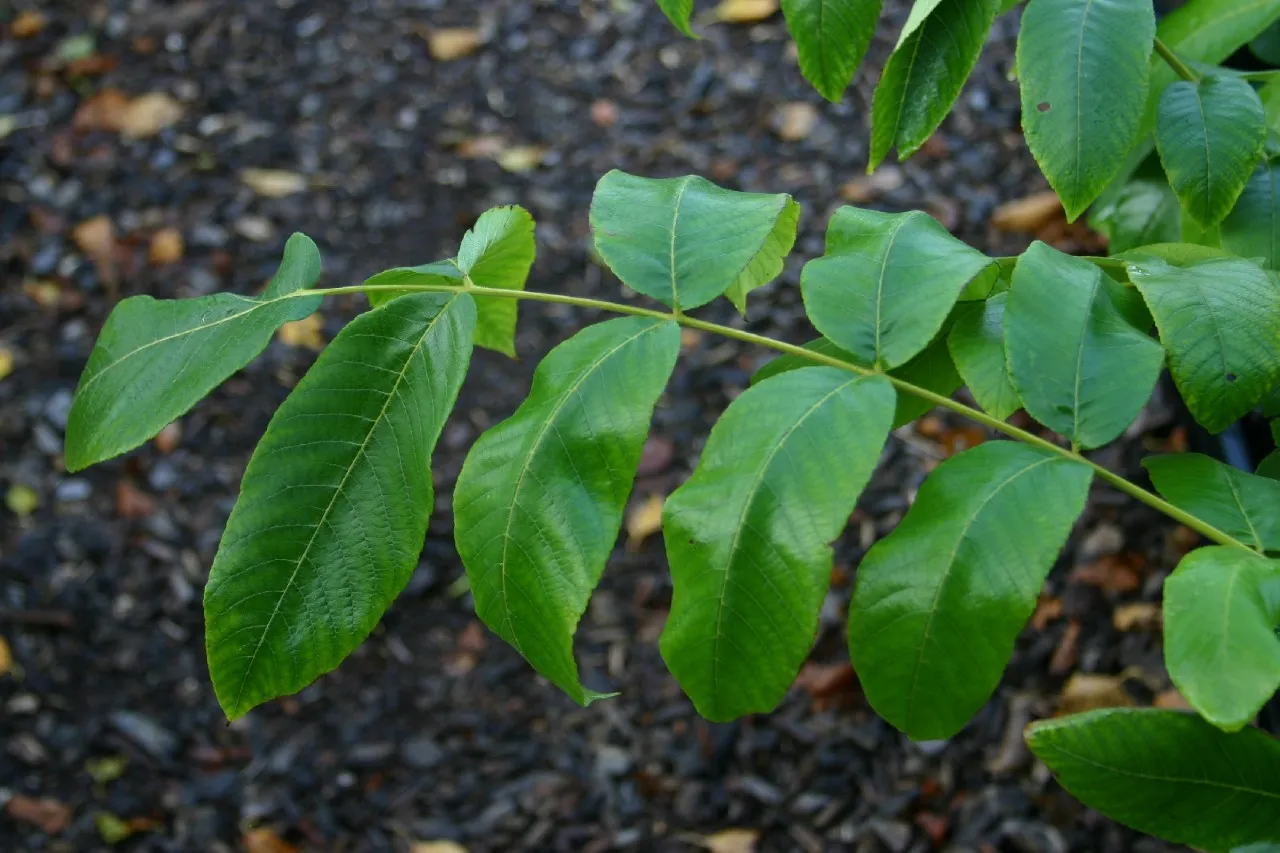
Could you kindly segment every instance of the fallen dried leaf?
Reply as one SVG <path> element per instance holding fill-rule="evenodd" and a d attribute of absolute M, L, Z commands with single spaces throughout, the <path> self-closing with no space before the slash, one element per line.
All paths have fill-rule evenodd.
<path fill-rule="evenodd" d="M 116 243 L 114 225 L 107 215 L 100 215 L 79 223 L 73 230 L 72 236 L 75 243 L 85 255 L 96 262 L 111 258 L 114 253 Z"/>
<path fill-rule="evenodd" d="M 181 232 L 177 228 L 168 227 L 155 232 L 151 239 L 149 249 L 149 261 L 154 265 L 166 265 L 175 263 L 181 260 L 184 255 L 185 247 Z"/>
<path fill-rule="evenodd" d="M 154 439 L 154 444 L 160 452 L 166 455 L 170 454 L 177 448 L 180 443 L 182 435 L 181 421 L 174 421 L 166 426 L 158 433 Z"/>
<path fill-rule="evenodd" d="M 813 698 L 814 711 L 824 711 L 842 696 L 852 695 L 856 679 L 854 671 L 850 663 L 846 662 L 823 664 L 807 662 L 800 671 L 793 686 L 805 690 Z"/>
<path fill-rule="evenodd" d="M 430 55 L 438 61 L 453 61 L 469 55 L 479 48 L 485 41 L 483 33 L 479 29 L 469 28 L 442 28 L 429 30 L 426 35 Z"/>
<path fill-rule="evenodd" d="M 325 344 L 322 334 L 323 318 L 318 312 L 303 319 L 286 323 L 281 327 L 278 333 L 279 339 L 288 346 L 299 347 L 305 347 L 317 351 L 322 350 Z"/>
<path fill-rule="evenodd" d="M 1049 670 L 1052 675 L 1063 675 L 1074 668 L 1078 659 L 1079 641 L 1082 631 L 1082 626 L 1080 622 L 1073 619 L 1068 624 L 1050 660 Z"/>
<path fill-rule="evenodd" d="M 462 139 L 457 146 L 459 156 L 470 159 L 486 158 L 495 160 L 507 147 L 505 142 L 500 136 L 488 134 Z"/>
<path fill-rule="evenodd" d="M 1188 711 L 1193 710 L 1192 706 L 1176 688 L 1171 688 L 1158 693 L 1153 702 L 1154 707 L 1162 709 Z"/>
<path fill-rule="evenodd" d="M 1059 698 L 1057 713 L 1061 716 L 1095 709 L 1113 707 L 1131 707 L 1136 703 L 1124 686 L 1128 673 L 1117 675 L 1104 675 L 1084 673 L 1076 673 L 1068 679 Z"/>
<path fill-rule="evenodd" d="M 713 853 L 755 853 L 756 847 L 760 834 L 760 830 L 748 829 L 726 829 L 701 839 L 701 844 Z"/>
<path fill-rule="evenodd" d="M 937 440 L 941 444 L 944 457 L 949 457 L 976 446 L 986 441 L 990 437 L 982 427 L 972 426 L 944 430 Z"/>
<path fill-rule="evenodd" d="M 17 15 L 10 26 L 10 34 L 17 39 L 28 39 L 39 35 L 45 28 L 47 24 L 47 18 L 41 13 L 30 10 L 24 10 Z"/>
<path fill-rule="evenodd" d="M 39 505 L 39 495 L 35 490 L 25 484 L 15 483 L 9 489 L 6 495 L 5 503 L 9 510 L 20 517 L 29 516 Z"/>
<path fill-rule="evenodd" d="M 1142 578 L 1139 570 L 1146 565 L 1145 555 L 1131 551 L 1120 554 L 1106 554 L 1093 562 L 1073 569 L 1070 576 L 1072 581 L 1099 588 L 1109 593 L 1126 593 L 1136 591 L 1142 584 Z"/>
<path fill-rule="evenodd" d="M 687 328 L 682 328 L 680 332 L 681 351 L 687 353 L 697 348 L 703 340 L 703 333 L 695 329 Z"/>
<path fill-rule="evenodd" d="M 48 308 L 56 308 L 60 303 L 62 291 L 58 284 L 50 280 L 24 280 L 23 285 L 24 293 L 41 307 Z"/>
<path fill-rule="evenodd" d="M 108 88 L 101 90 L 80 105 L 73 117 L 72 126 L 79 131 L 91 131 L 96 130 L 119 131 L 123 123 L 123 118 L 129 108 L 130 102 L 128 96 L 118 89 Z"/>
<path fill-rule="evenodd" d="M 125 519 L 142 519 L 150 516 L 155 511 L 155 504 L 151 497 L 140 490 L 127 480 L 120 480 L 117 485 L 116 496 L 116 506 L 118 515 Z"/>
<path fill-rule="evenodd" d="M 128 757 L 121 755 L 90 759 L 85 762 L 85 769 L 95 783 L 102 785 L 114 781 L 122 776 L 128 764 Z"/>
<path fill-rule="evenodd" d="M 1135 631 L 1151 631 L 1158 627 L 1162 620 L 1162 611 L 1160 605 L 1155 603 L 1141 602 L 1117 606 L 1113 614 L 1113 624 L 1116 629 L 1124 632 Z"/>
<path fill-rule="evenodd" d="M 0 346 L 0 381 L 13 373 L 15 359 L 12 351 L 6 347 Z"/>
<path fill-rule="evenodd" d="M 13 661 L 11 649 L 7 641 L 4 637 L 0 636 L 0 676 L 5 676 L 11 672 L 13 668 Z"/>
<path fill-rule="evenodd" d="M 645 539 L 661 530 L 664 498 L 657 494 L 649 496 L 644 502 L 633 504 L 626 517 L 626 529 L 628 534 L 627 549 L 632 552 L 639 551 Z"/>
<path fill-rule="evenodd" d="M 95 825 L 101 838 L 109 845 L 115 845 L 125 840 L 134 834 L 135 830 L 128 822 L 109 812 L 97 812 L 94 817 Z"/>
<path fill-rule="evenodd" d="M 283 170 L 247 168 L 241 171 L 240 180 L 260 195 L 269 198 L 280 198 L 304 192 L 308 189 L 308 181 L 305 176 L 294 172 Z"/>
<path fill-rule="evenodd" d="M 542 164 L 548 150 L 545 146 L 531 145 L 518 145 L 505 149 L 494 158 L 500 167 L 506 171 L 514 173 L 520 173 L 532 170 Z"/>
<path fill-rule="evenodd" d="M 136 139 L 149 138 L 178 122 L 184 114 L 183 106 L 170 95 L 163 93 L 148 93 L 130 101 L 120 121 L 119 129 L 122 136 Z"/>
<path fill-rule="evenodd" d="M 242 840 L 247 853 L 298 853 L 298 848 L 280 838 L 272 829 L 260 827 L 245 833 Z"/>
<path fill-rule="evenodd" d="M 467 848 L 453 841 L 443 840 L 445 841 L 423 841 L 413 842 L 410 847 L 410 853 L 468 853 Z"/>
<path fill-rule="evenodd" d="M 55 835 L 60 833 L 69 825 L 72 815 L 71 807 L 61 802 L 50 798 L 37 799 L 20 794 L 14 794 L 5 805 L 5 811 L 12 819 L 37 826 L 48 835 Z"/>
<path fill-rule="evenodd" d="M 778 0 L 722 0 L 712 13 L 712 19 L 716 22 L 739 23 L 747 23 L 759 21 L 769 17 L 778 11 L 779 5 Z"/>
<path fill-rule="evenodd" d="M 1002 204 L 996 208 L 991 217 L 991 224 L 997 229 L 1002 231 L 1034 234 L 1055 219 L 1063 216 L 1063 209 L 1059 198 L 1051 189 Z"/>
<path fill-rule="evenodd" d="M 855 204 L 861 204 L 876 200 L 885 194 L 901 187 L 906 182 L 902 170 L 894 166 L 882 166 L 874 173 L 853 179 L 842 186 L 840 192 L 845 200 Z"/>
<path fill-rule="evenodd" d="M 1049 623 L 1063 617 L 1063 601 L 1059 598 L 1042 594 L 1038 599 L 1036 609 L 1030 621 L 1032 626 L 1039 631 L 1043 631 Z"/>
<path fill-rule="evenodd" d="M 778 136 L 785 141 L 799 141 L 808 137 L 817 123 L 819 116 L 817 108 L 811 103 L 804 101 L 782 104 L 774 111 L 773 126 Z"/>
<path fill-rule="evenodd" d="M 473 669 L 478 661 L 478 656 L 484 651 L 487 641 L 483 626 L 478 621 L 471 621 L 459 636 L 455 650 L 445 663 L 444 670 L 450 676 L 459 677 L 467 674 Z"/>

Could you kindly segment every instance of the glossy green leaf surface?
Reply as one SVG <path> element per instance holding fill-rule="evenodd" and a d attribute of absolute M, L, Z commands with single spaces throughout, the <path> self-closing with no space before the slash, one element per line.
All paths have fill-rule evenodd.
<path fill-rule="evenodd" d="M 999 0 L 918 0 L 911 14 L 924 10 L 914 29 L 909 21 L 902 40 L 884 68 L 873 99 L 871 144 L 869 170 L 874 170 L 896 144 L 900 159 L 905 159 L 918 150 L 937 128 L 950 110 L 977 61 L 988 32 L 999 10 Z"/>
<path fill-rule="evenodd" d="M 1180 268 L 1156 261 L 1129 264 L 1130 279 L 1146 301 L 1157 326 L 1175 384 L 1193 416 L 1212 433 L 1220 432 L 1251 409 L 1273 388 L 1280 384 L 1280 289 L 1272 276 L 1247 260 L 1218 259 Z"/>
<path fill-rule="evenodd" d="M 1001 293 L 983 302 L 965 303 L 958 306 L 956 319 L 947 339 L 951 357 L 959 373 L 981 407 L 994 417 L 1003 420 L 1021 407 L 1021 401 L 1009 378 L 1004 346 L 1004 316 L 1008 294 Z"/>
<path fill-rule="evenodd" d="M 1195 453 L 1180 453 L 1148 457 L 1142 461 L 1157 490 L 1166 500 L 1198 517 L 1250 547 L 1261 550 L 1280 550 L 1280 483 L 1245 472 L 1207 456 Z"/>
<path fill-rule="evenodd" d="M 870 44 L 881 10 L 881 0 L 782 0 L 781 6 L 789 30 L 796 44 L 801 72 L 821 95 L 831 101 L 838 102 L 849 85 Z"/>
<path fill-rule="evenodd" d="M 1280 686 L 1280 639 L 1276 634 L 1280 610 L 1265 598 L 1263 584 L 1280 582 L 1280 563 L 1235 547 L 1216 546 L 1197 549 L 1186 555 L 1164 584 L 1165 660 L 1172 680 L 1191 705 L 1213 724 L 1232 732 L 1248 724 Z M 1267 481 L 1274 489 L 1280 489 L 1280 483 Z"/>
<path fill-rule="evenodd" d="M 946 345 L 945 334 L 941 334 L 937 339 L 911 360 L 887 374 L 948 398 L 961 386 L 962 380 L 952 361 Z M 912 421 L 934 408 L 933 403 L 921 397 L 904 392 L 898 394 L 892 426 L 895 429 Z M 778 356 L 760 368 L 751 379 L 752 385 L 784 372 L 814 365 L 813 361 L 791 354 Z M 806 343 L 803 348 L 852 364 L 858 363 L 851 355 L 823 337 Z"/>
<path fill-rule="evenodd" d="M 1208 260 L 1232 257 L 1231 254 L 1220 248 L 1188 243 L 1175 243 L 1152 244 L 1118 253 L 1114 257 L 1127 262 L 1139 262 L 1157 260 L 1179 267 L 1192 266 Z"/>
<path fill-rule="evenodd" d="M 288 240 L 280 268 L 261 297 L 250 298 L 228 293 L 178 300 L 157 300 L 145 295 L 126 298 L 113 309 L 96 343 L 75 394 L 66 429 L 65 464 L 73 472 L 138 447 L 205 397 L 208 393 L 255 358 L 284 323 L 305 318 L 318 308 L 321 296 L 299 296 L 297 292 L 314 286 L 321 272 L 320 254 L 313 241 L 298 233 Z"/>
<path fill-rule="evenodd" d="M 782 271 L 785 261 L 795 242 L 800 210 L 799 204 L 789 198 L 773 229 L 766 238 L 761 249 L 727 290 L 725 295 L 742 315 L 746 315 L 746 300 L 750 292 L 772 281 Z"/>
<path fill-rule="evenodd" d="M 1138 141 L 1147 91 L 1152 48 L 1156 25 L 1151 3 L 1128 0 L 1035 0 L 1024 9 L 1017 47 L 1017 66 L 1021 92 L 1024 133 L 1035 159 L 1061 199 L 1070 220 L 1077 218 L 1121 170 L 1130 148 Z"/>
<path fill-rule="evenodd" d="M 851 660 L 872 708 L 915 740 L 946 738 L 956 733 L 991 696 L 1012 653 L 1014 641 L 1032 613 L 1045 578 L 1084 504 L 1092 474 L 1086 465 L 1018 443 L 994 440 L 958 454 L 938 466 L 924 482 L 912 507 L 894 531 L 874 545 L 859 565 L 850 609 L 849 638 Z"/>
<path fill-rule="evenodd" d="M 698 38 L 691 28 L 691 17 L 695 0 L 657 0 L 658 5 L 671 22 L 685 35 L 694 38 Z"/>
<path fill-rule="evenodd" d="M 459 269 L 475 286 L 508 290 L 523 290 L 536 254 L 533 217 L 523 208 L 516 205 L 486 210 L 462 239 L 456 263 Z M 514 339 L 518 316 L 518 301 L 514 299 L 477 296 L 475 300 L 477 312 L 475 344 L 515 357 Z"/>
<path fill-rule="evenodd" d="M 844 206 L 833 215 L 827 231 L 827 254 L 806 264 L 800 280 L 807 314 L 819 332 L 852 355 L 863 367 L 897 368 L 918 354 L 934 339 L 966 284 L 994 263 L 991 259 L 951 236 L 937 221 L 919 211 L 894 215 Z"/>
<path fill-rule="evenodd" d="M 213 687 L 223 710 L 232 720 L 259 703 L 297 691 L 333 668 L 366 638 L 416 568 L 433 503 L 430 456 L 469 365 L 476 308 L 468 295 L 422 293 L 404 296 L 356 318 L 332 341 L 275 414 L 247 467 L 237 502 L 226 527 L 205 590 L 206 644 Z"/>
<path fill-rule="evenodd" d="M 645 318 L 621 318 L 590 326 L 553 350 L 538 366 L 528 398 L 511 417 L 484 433 L 468 454 L 454 492 L 455 542 L 464 563 L 479 617 L 542 673 L 582 705 L 600 696 L 581 685 L 573 652 L 574 631 L 614 547 L 656 402 L 668 380 L 679 352 L 679 329 L 674 322 Z"/>
<path fill-rule="evenodd" d="M 1005 342 L 1010 378 L 1029 415 L 1087 449 L 1109 443 L 1134 421 L 1149 397 L 1165 361 L 1161 346 L 1145 332 L 1151 321 L 1137 293 L 1107 277 L 1092 263 L 1061 253 L 1037 241 L 1019 258 L 1004 317 Z"/>
<path fill-rule="evenodd" d="M 741 297 L 777 274 L 794 240 L 798 213 L 794 201 L 786 194 L 749 193 L 725 190 L 697 176 L 663 179 L 644 178 L 613 170 L 598 181 L 589 216 L 598 253 L 618 277 L 628 286 L 671 307 L 686 311 L 701 306 L 732 289 Z M 747 284 L 738 283 L 747 275 Z"/>
<path fill-rule="evenodd" d="M 1166 182 L 1143 179 L 1137 179 L 1127 183 L 1111 204 L 1094 218 L 1091 213 L 1091 222 L 1108 236 L 1109 253 L 1115 254 L 1151 244 L 1177 243 L 1181 236 L 1181 208 L 1178 198 Z"/>
<path fill-rule="evenodd" d="M 1227 734 L 1193 714 L 1153 709 L 1106 709 L 1032 724 L 1025 737 L 1033 753 L 1054 771 L 1065 790 L 1092 808 L 1139 831 L 1214 853 L 1225 853 L 1240 845 L 1280 839 L 1280 742 L 1255 728 Z"/>
<path fill-rule="evenodd" d="M 1231 212 L 1221 223 L 1221 241 L 1224 248 L 1241 257 L 1258 260 L 1270 270 L 1280 269 L 1280 166 L 1274 161 L 1264 161 L 1254 171 Z"/>
<path fill-rule="evenodd" d="M 773 709 L 786 693 L 813 644 L 832 567 L 831 542 L 840 534 L 881 454 L 894 408 L 894 390 L 883 377 L 859 377 L 837 368 L 809 367 L 774 376 L 748 389 L 730 405 L 712 431 L 694 474 L 664 503 L 663 528 L 674 589 L 671 612 L 660 643 L 667 666 L 703 716 L 716 722 Z"/>
<path fill-rule="evenodd" d="M 385 270 L 367 279 L 363 284 L 367 286 L 383 287 L 412 286 L 438 286 L 457 287 L 463 283 L 463 274 L 454 261 L 448 260 L 412 267 L 401 267 Z M 413 292 L 408 290 L 372 290 L 365 293 L 372 307 L 379 307 L 402 295 Z"/>
<path fill-rule="evenodd" d="M 1157 117 L 1156 140 L 1158 151 L 1172 188 L 1189 214 L 1204 227 L 1216 226 L 1231 210 L 1262 155 L 1267 132 L 1262 104 L 1254 89 L 1246 81 L 1224 76 L 1210 76 L 1195 83 L 1179 81 L 1169 85 L 1161 97 Z"/>

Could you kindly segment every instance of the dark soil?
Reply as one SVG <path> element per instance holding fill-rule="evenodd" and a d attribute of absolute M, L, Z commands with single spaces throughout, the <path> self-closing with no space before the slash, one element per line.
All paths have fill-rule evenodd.
<path fill-rule="evenodd" d="M 1157 629 L 1120 631 L 1112 625 L 1116 605 L 1158 600 L 1160 582 L 1189 542 L 1150 513 L 1101 488 L 1050 582 L 1041 626 L 1028 628 L 997 696 L 954 741 L 913 744 L 873 716 L 841 662 L 849 576 L 865 546 L 899 520 L 924 475 L 958 434 L 945 419 L 900 432 L 837 551 L 839 568 L 807 679 L 775 713 L 721 726 L 702 723 L 663 667 L 655 645 L 671 596 L 659 536 L 617 553 L 582 625 L 581 658 L 596 687 L 621 689 L 621 697 L 580 710 L 476 623 L 451 541 L 449 489 L 476 434 L 517 407 L 538 358 L 589 318 L 554 306 L 524 306 L 517 362 L 481 353 L 435 458 L 440 499 L 419 569 L 374 636 L 333 675 L 228 727 L 214 700 L 204 660 L 200 592 L 245 463 L 268 418 L 314 354 L 279 342 L 182 421 L 179 439 L 69 477 L 59 459 L 69 400 L 98 329 L 118 296 L 253 292 L 270 276 L 289 231 L 309 232 L 323 248 L 327 284 L 352 283 L 382 268 L 449 257 L 466 227 L 488 206 L 519 201 L 540 221 L 533 289 L 616 296 L 618 284 L 588 256 L 587 206 L 595 179 L 613 167 L 656 176 L 697 172 L 742 189 L 792 192 L 806 208 L 796 256 L 779 282 L 754 296 L 750 328 L 801 342 L 809 337 L 795 284 L 801 260 L 821 252 L 822 229 L 843 185 L 864 172 L 870 88 L 898 29 L 885 26 L 865 72 L 840 106 L 820 102 L 796 71 L 780 21 L 708 28 L 703 42 L 681 40 L 648 0 L 352 0 L 17 2 L 48 16 L 43 33 L 0 43 L 0 253 L 0 345 L 15 356 L 12 374 L 0 380 L 0 490 L 28 486 L 40 501 L 29 515 L 0 508 L 0 632 L 14 658 L 0 695 L 0 850 L 99 851 L 111 815 L 138 831 L 118 847 L 136 851 L 235 851 L 255 826 L 309 851 L 408 851 L 414 841 L 455 840 L 478 851 L 692 850 L 700 837 L 731 828 L 760 829 L 758 851 L 1156 851 L 1173 849 L 1115 826 L 1067 797 L 1021 746 L 1021 725 L 1052 713 L 1071 673 L 1127 674 L 1132 702 L 1149 703 L 1166 687 Z M 921 155 L 891 171 L 873 206 L 927 209 L 962 237 L 991 252 L 1021 248 L 986 225 L 997 204 L 1044 188 L 1019 136 L 1016 86 L 1008 81 L 1014 23 L 1002 20 L 955 113 Z M 690 471 L 710 425 L 765 356 L 725 341 L 692 338 L 657 418 L 638 497 L 666 493 Z M 76 109 L 104 87 L 176 97 L 184 117 L 156 136 L 130 141 L 111 131 L 71 129 Z M 482 27 L 488 43 L 456 62 L 430 58 L 423 26 Z M 547 148 L 541 165 L 514 173 L 475 153 L 477 136 Z M 242 168 L 284 169 L 307 176 L 308 190 L 266 199 L 239 181 Z M 53 60 L 68 37 L 85 35 L 118 66 L 77 76 Z M 112 220 L 119 245 L 95 263 L 75 242 L 73 228 L 99 214 Z M 1132 472 L 1135 456 L 1169 432 L 1158 406 L 1125 446 L 1101 461 Z M 781 140 L 778 108 L 797 101 L 815 105 L 819 119 L 803 139 Z M 170 226 L 184 237 L 185 255 L 171 266 L 146 260 L 151 235 Z M 326 339 L 362 306 L 355 297 L 324 307 Z M 30 798 L 50 799 L 51 827 L 16 819 Z M 1068 579 L 1072 568 L 1099 561 L 1111 588 Z M 727 303 L 707 314 L 735 323 Z"/>

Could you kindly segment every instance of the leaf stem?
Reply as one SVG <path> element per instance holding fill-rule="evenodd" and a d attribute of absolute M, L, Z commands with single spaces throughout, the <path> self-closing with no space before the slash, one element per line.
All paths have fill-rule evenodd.
<path fill-rule="evenodd" d="M 986 427 L 1038 448 L 1089 466 L 1096 475 L 1127 495 L 1155 509 L 1218 544 L 1253 551 L 1249 547 L 1200 518 L 1173 505 L 1151 492 L 1090 460 L 1074 449 L 1069 449 L 953 399 L 888 374 L 765 336 L 680 314 L 614 302 L 546 292 L 489 288 L 466 284 L 460 286 L 442 285 L 360 285 L 293 291 L 287 298 L 314 295 L 335 295 L 374 292 L 414 292 L 469 293 L 478 296 L 506 298 L 563 304 L 615 313 L 673 321 L 683 326 L 799 357 L 817 363 L 865 376 L 882 375 L 897 389 L 957 413 Z"/>
<path fill-rule="evenodd" d="M 1155 50 L 1174 72 L 1185 81 L 1198 82 L 1200 78 L 1193 70 L 1180 60 L 1169 46 L 1157 37 L 1154 41 Z"/>

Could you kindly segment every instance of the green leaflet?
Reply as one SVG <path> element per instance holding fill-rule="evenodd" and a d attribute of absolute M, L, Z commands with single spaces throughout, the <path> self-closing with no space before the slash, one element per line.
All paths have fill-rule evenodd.
<path fill-rule="evenodd" d="M 1220 432 L 1259 403 L 1270 390 L 1280 384 L 1280 291 L 1272 275 L 1250 262 L 1238 259 L 1218 259 L 1180 268 L 1158 261 L 1128 263 L 1130 279 L 1146 301 L 1155 320 L 1175 384 L 1193 416 L 1210 432 Z"/>
<path fill-rule="evenodd" d="M 438 286 L 457 287 L 463 284 L 463 274 L 454 261 L 440 261 L 429 264 L 412 267 L 403 267 L 388 269 L 376 274 L 363 282 L 367 286 L 390 287 L 407 285 L 416 286 Z M 409 290 L 376 290 L 365 292 L 372 307 L 379 307 L 402 295 L 413 292 Z"/>
<path fill-rule="evenodd" d="M 469 295 L 427 294 L 406 295 L 356 318 L 329 345 L 273 417 L 248 466 L 209 577 L 204 599 L 210 673 L 219 704 L 233 720 L 259 703 L 297 691 L 333 668 L 364 640 L 407 581 L 417 563 L 433 503 L 430 456 L 469 365 L 476 309 Z"/>
<path fill-rule="evenodd" d="M 695 39 L 700 38 L 692 31 L 690 21 L 693 8 L 693 0 L 657 0 L 658 5 L 671 22 L 685 35 Z"/>
<path fill-rule="evenodd" d="M 1172 504 L 1200 518 L 1248 546 L 1259 550 L 1280 551 L 1280 483 L 1244 472 L 1204 455 L 1193 453 L 1179 453 L 1149 457 L 1143 460 L 1157 491 Z"/>
<path fill-rule="evenodd" d="M 643 318 L 620 318 L 588 327 L 554 349 L 538 366 L 528 398 L 511 417 L 483 434 L 466 458 L 454 492 L 455 543 L 466 568 L 479 617 L 547 677 L 583 706 L 600 697 L 580 684 L 573 652 L 573 634 L 616 540 L 655 404 L 671 373 L 679 351 L 679 329 L 674 322 Z"/>
<path fill-rule="evenodd" d="M 486 210 L 463 238 L 456 263 L 461 272 L 477 287 L 511 290 L 523 290 L 536 254 L 533 217 L 523 208 L 516 205 Z M 510 298 L 476 296 L 477 319 L 475 344 L 515 358 L 514 339 L 518 316 L 518 301 Z"/>
<path fill-rule="evenodd" d="M 1004 346 L 1004 316 L 1008 293 L 1000 293 L 983 302 L 963 303 L 957 307 L 957 316 L 947 340 L 952 360 L 981 407 L 994 417 L 1003 420 L 1021 407 L 1021 401 L 1009 378 Z"/>
<path fill-rule="evenodd" d="M 1197 549 L 1188 554 L 1164 583 L 1165 659 L 1171 678 L 1192 706 L 1213 724 L 1232 732 L 1246 726 L 1280 686 L 1280 640 L 1275 633 L 1280 611 L 1265 599 L 1263 584 L 1280 582 L 1280 563 L 1238 548 L 1217 546 Z M 1280 483 L 1268 481 L 1273 489 L 1280 490 Z M 1275 502 L 1268 506 L 1274 515 Z"/>
<path fill-rule="evenodd" d="M 948 398 L 963 384 L 947 349 L 945 330 L 937 339 L 911 360 L 887 374 Z M 893 430 L 913 421 L 933 408 L 933 403 L 921 397 L 907 393 L 898 393 L 892 426 Z M 752 377 L 752 386 L 783 372 L 815 365 L 813 361 L 794 355 L 783 355 L 772 360 L 759 369 Z M 806 343 L 803 348 L 853 364 L 857 363 L 851 355 L 823 337 Z"/>
<path fill-rule="evenodd" d="M 1030 416 L 1087 449 L 1109 443 L 1133 422 L 1151 394 L 1165 359 L 1160 345 L 1144 332 L 1151 322 L 1137 294 L 1103 274 L 1094 264 L 1063 254 L 1037 241 L 1022 255 L 1015 270 L 1004 319 L 1009 376 Z"/>
<path fill-rule="evenodd" d="M 1241 257 L 1259 259 L 1264 266 L 1272 270 L 1280 269 L 1280 175 L 1280 168 L 1272 161 L 1264 161 L 1255 170 L 1238 199 L 1234 208 L 1221 224 L 1221 239 L 1223 247 Z"/>
<path fill-rule="evenodd" d="M 781 6 L 790 32 L 796 44 L 801 72 L 821 95 L 832 102 L 838 102 L 849 85 L 870 44 L 881 10 L 881 0 L 782 0 Z"/>
<path fill-rule="evenodd" d="M 991 259 L 951 236 L 936 220 L 918 211 L 893 215 L 843 206 L 832 216 L 827 233 L 827 255 L 807 262 L 800 277 L 805 308 L 816 329 L 866 367 L 895 368 L 910 360 L 934 339 L 966 284 L 994 263 Z"/>
<path fill-rule="evenodd" d="M 773 709 L 787 691 L 812 646 L 832 566 L 831 542 L 839 535 L 880 456 L 889 429 L 895 391 L 883 377 L 858 377 L 837 368 L 811 367 L 784 373 L 753 386 L 731 404 L 713 429 L 694 475 L 665 501 L 663 527 L 674 587 L 671 613 L 660 643 L 666 664 L 704 717 L 718 722 Z"/>
<path fill-rule="evenodd" d="M 1267 132 L 1262 103 L 1253 88 L 1245 81 L 1223 76 L 1201 78 L 1198 84 L 1181 80 L 1169 85 L 1161 98 L 1157 118 L 1156 142 L 1160 157 L 1172 187 L 1188 213 L 1203 226 L 1211 227 L 1218 224 L 1231 210 L 1262 155 Z"/>
<path fill-rule="evenodd" d="M 988 32 L 999 11 L 999 0 L 917 0 L 899 43 L 883 71 L 873 99 L 871 147 L 868 171 L 873 171 L 896 144 L 900 158 L 905 159 L 918 150 L 937 128 L 950 110 L 977 61 Z"/>
<path fill-rule="evenodd" d="M 1207 260 L 1233 257 L 1221 248 L 1176 242 L 1151 244 L 1121 252 L 1115 253 L 1114 257 L 1120 260 L 1139 263 L 1152 260 L 1160 260 L 1177 267 L 1192 266 Z"/>
<path fill-rule="evenodd" d="M 322 271 L 319 250 L 307 236 L 295 233 L 288 241 L 280 268 L 261 297 L 252 299 L 227 293 L 182 300 L 156 300 L 148 296 L 133 296 L 119 303 L 108 318 L 79 383 L 66 428 L 65 461 L 68 470 L 74 472 L 137 447 L 191 408 L 217 386 L 246 365 L 264 349 L 279 326 L 314 313 L 322 297 L 297 296 L 295 292 L 312 287 Z"/>
<path fill-rule="evenodd" d="M 1193 714 L 1151 709 L 1106 709 L 1032 724 L 1026 739 L 1032 751 L 1053 770 L 1065 789 L 1090 807 L 1137 830 L 1213 853 L 1227 853 L 1235 846 L 1280 839 L 1280 742 L 1255 728 L 1226 734 Z"/>
<path fill-rule="evenodd" d="M 1156 25 L 1152 4 L 1130 0 L 1032 0 L 1023 13 L 1017 48 L 1017 68 L 1020 82 L 1024 131 L 1033 155 L 1063 203 L 1069 220 L 1077 218 L 1120 172 L 1129 151 L 1139 139 Z"/>
<path fill-rule="evenodd" d="M 873 709 L 916 741 L 951 737 L 981 708 L 995 688 L 1013 650 L 1014 641 L 1032 613 L 1045 578 L 1084 504 L 1092 475 L 1087 465 L 1017 443 L 993 440 L 944 461 L 923 484 L 911 509 L 893 532 L 873 546 L 859 565 L 850 611 L 849 638 L 851 660 Z"/>
<path fill-rule="evenodd" d="M 622 282 L 676 310 L 692 310 L 727 292 L 741 309 L 746 293 L 777 276 L 794 241 L 799 208 L 789 195 L 749 193 L 725 190 L 697 176 L 666 179 L 643 178 L 613 169 L 598 182 L 591 206 L 590 219 L 597 251 Z"/>
<path fill-rule="evenodd" d="M 1127 183 L 1113 201 L 1095 215 L 1091 214 L 1091 223 L 1108 236 L 1109 251 L 1112 255 L 1152 244 L 1177 243 L 1181 236 L 1181 208 L 1177 197 L 1166 182 L 1146 179 L 1136 179 Z"/>

